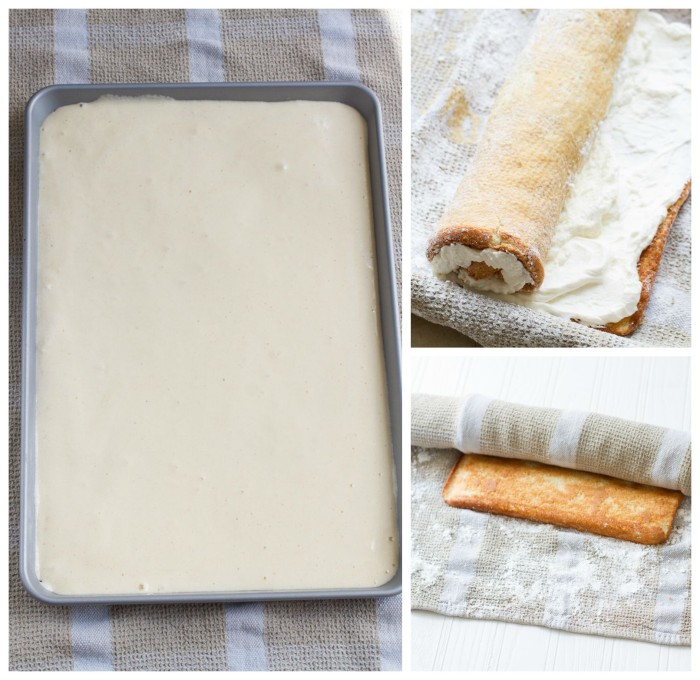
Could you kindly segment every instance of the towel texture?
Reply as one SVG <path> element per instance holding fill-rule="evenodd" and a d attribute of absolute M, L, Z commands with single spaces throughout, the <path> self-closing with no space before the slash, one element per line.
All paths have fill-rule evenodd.
<path fill-rule="evenodd" d="M 689 496 L 691 492 L 691 441 L 688 433 L 594 413 L 527 406 L 499 400 L 476 394 L 461 398 L 416 394 L 412 398 L 411 442 L 416 446 L 436 448 L 455 448 L 462 452 L 517 458 L 607 475 L 621 479 L 680 491 Z"/>

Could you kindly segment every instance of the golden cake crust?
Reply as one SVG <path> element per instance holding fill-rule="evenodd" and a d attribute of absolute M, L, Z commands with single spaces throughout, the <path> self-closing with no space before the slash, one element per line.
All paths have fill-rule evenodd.
<path fill-rule="evenodd" d="M 455 507 L 487 512 L 536 521 L 643 544 L 655 545 L 665 542 L 670 535 L 674 517 L 683 496 L 680 492 L 620 480 L 606 476 L 527 461 L 472 454 L 465 454 L 458 460 L 442 490 L 445 503 Z"/>

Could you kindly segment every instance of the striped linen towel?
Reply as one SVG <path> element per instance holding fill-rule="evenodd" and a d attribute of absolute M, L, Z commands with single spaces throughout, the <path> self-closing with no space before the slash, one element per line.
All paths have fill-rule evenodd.
<path fill-rule="evenodd" d="M 99 606 L 53 607 L 34 600 L 23 590 L 18 577 L 18 525 L 22 239 L 22 198 L 23 110 L 29 97 L 42 87 L 59 83 L 334 80 L 363 82 L 378 94 L 383 110 L 389 192 L 395 244 L 401 243 L 401 60 L 397 14 L 371 10 L 210 10 L 206 9 L 96 10 L 48 10 L 28 9 L 9 12 L 10 122 L 10 615 L 9 664 L 11 670 L 398 670 L 401 664 L 401 598 L 231 605 Z M 402 262 L 397 248 L 395 262 Z"/>
<path fill-rule="evenodd" d="M 592 413 L 525 406 L 476 394 L 461 398 L 418 394 L 412 398 L 412 607 L 451 615 L 543 625 L 564 630 L 678 645 L 690 645 L 690 548 L 691 526 L 690 497 L 683 499 L 669 540 L 661 546 L 646 546 L 503 516 L 452 508 L 442 501 L 442 488 L 461 451 L 525 459 L 610 475 L 623 479 L 676 489 L 690 495 L 691 443 L 687 433 Z"/>
<path fill-rule="evenodd" d="M 691 492 L 691 441 L 688 433 L 593 413 L 526 406 L 475 394 L 461 398 L 416 394 L 412 399 L 411 440 L 413 445 L 434 448 L 454 448 L 462 452 L 517 458 L 607 475 L 630 481 L 678 490 L 689 496 Z"/>

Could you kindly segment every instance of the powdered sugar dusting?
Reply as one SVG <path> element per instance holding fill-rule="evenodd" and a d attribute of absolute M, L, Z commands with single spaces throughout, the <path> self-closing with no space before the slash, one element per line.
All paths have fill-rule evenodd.
<path fill-rule="evenodd" d="M 412 607 L 472 618 L 491 618 L 544 625 L 567 630 L 665 642 L 669 644 L 689 644 L 689 630 L 673 635 L 654 628 L 657 593 L 661 583 L 685 584 L 690 570 L 690 498 L 684 499 L 677 513 L 669 540 L 661 546 L 646 546 L 529 521 L 453 508 L 442 502 L 442 486 L 457 457 L 449 452 L 414 449 L 412 459 Z M 682 590 L 676 596 L 683 603 Z M 419 464 L 419 453 L 425 454 Z"/>
<path fill-rule="evenodd" d="M 431 52 L 424 57 L 431 62 L 439 59 L 442 66 L 440 73 L 449 74 L 444 88 L 435 93 L 435 97 L 414 112 L 413 186 L 430 184 L 430 191 L 414 192 L 413 206 L 412 267 L 432 276 L 426 257 L 427 242 L 447 204 L 451 199 L 472 157 L 496 95 L 527 39 L 535 15 L 504 10 L 467 14 L 466 23 L 474 26 L 467 40 L 453 38 L 451 21 L 458 21 L 453 13 L 446 17 L 433 10 L 422 10 L 413 13 L 413 34 L 420 40 L 420 34 L 427 34 L 426 44 Z M 469 94 L 465 100 L 472 114 L 467 121 L 469 127 L 459 139 L 450 134 L 449 119 L 443 113 L 456 92 Z M 434 165 L 436 156 L 445 159 L 439 168 Z M 471 61 L 474 54 L 480 55 L 479 60 Z"/>
<path fill-rule="evenodd" d="M 416 579 L 424 585 L 434 585 L 441 573 L 440 565 L 428 562 L 417 556 L 412 559 L 412 579 Z"/>

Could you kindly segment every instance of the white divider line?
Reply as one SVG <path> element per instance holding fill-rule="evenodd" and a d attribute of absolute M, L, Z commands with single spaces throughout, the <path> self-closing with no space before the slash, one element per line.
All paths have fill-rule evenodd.
<path fill-rule="evenodd" d="M 109 605 L 76 605 L 71 608 L 71 634 L 74 671 L 113 671 L 112 627 L 109 612 Z"/>
<path fill-rule="evenodd" d="M 320 9 L 318 13 L 318 18 L 326 80 L 333 81 L 361 81 L 360 70 L 358 65 L 355 44 L 355 34 L 350 10 Z"/>
<path fill-rule="evenodd" d="M 54 80 L 56 84 L 79 83 L 90 83 L 89 34 L 88 33 L 87 10 L 83 9 L 54 9 L 54 53 L 55 69 Z"/>
<path fill-rule="evenodd" d="M 223 82 L 225 78 L 223 51 L 221 37 L 221 23 L 219 11 L 214 9 L 191 9 L 186 11 L 186 27 L 189 50 L 190 78 L 191 82 Z"/>

